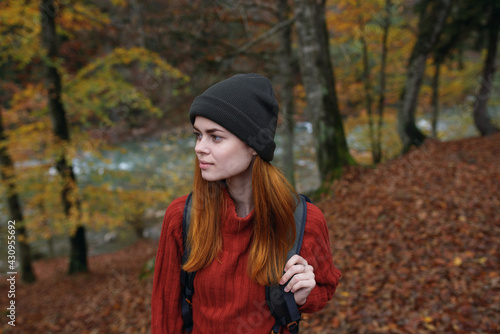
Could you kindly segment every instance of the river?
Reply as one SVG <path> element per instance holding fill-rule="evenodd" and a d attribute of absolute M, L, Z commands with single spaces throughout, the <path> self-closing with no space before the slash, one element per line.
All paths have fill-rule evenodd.
<path fill-rule="evenodd" d="M 101 182 L 107 182 L 114 187 L 127 187 L 123 178 L 109 177 L 107 171 L 121 172 L 132 175 L 137 179 L 154 179 L 158 186 L 177 187 L 179 196 L 185 193 L 189 188 L 192 178 L 194 137 L 190 131 L 182 131 L 172 135 L 166 135 L 158 139 L 125 143 L 110 150 L 103 151 L 99 158 L 84 152 L 72 161 L 81 187 L 96 181 L 95 175 L 102 175 Z M 296 187 L 299 192 L 306 192 L 316 189 L 319 185 L 319 180 L 311 124 L 304 122 L 296 124 L 294 148 Z M 130 228 L 121 228 L 116 231 L 87 231 L 87 238 L 90 255 L 114 251 L 135 242 L 137 238 Z M 438 127 L 442 140 L 450 140 L 478 135 L 470 115 L 450 112 L 442 114 Z M 357 125 L 349 129 L 347 140 L 349 147 L 357 152 L 366 152 L 369 147 L 366 125 Z M 154 219 L 145 230 L 145 235 L 157 239 L 160 233 L 163 211 L 155 212 Z M 57 237 L 52 240 L 51 247 L 55 256 L 68 255 L 68 237 Z M 39 240 L 32 243 L 33 253 L 38 257 L 46 257 L 49 253 L 49 243 L 45 240 Z M 277 147 L 273 164 L 282 168 L 283 136 L 279 130 L 276 136 Z M 428 119 L 421 117 L 416 119 L 419 127 L 425 132 L 430 132 L 430 123 Z M 392 135 L 385 135 L 386 140 L 398 137 L 395 133 L 395 124 L 390 124 Z M 6 265 L 6 257 L 1 254 L 0 267 L 2 271 Z M 0 237 L 5 241 L 6 232 L 2 230 Z M 48 172 L 55 174 L 56 170 L 52 169 Z M 391 145 L 387 141 L 384 145 Z"/>

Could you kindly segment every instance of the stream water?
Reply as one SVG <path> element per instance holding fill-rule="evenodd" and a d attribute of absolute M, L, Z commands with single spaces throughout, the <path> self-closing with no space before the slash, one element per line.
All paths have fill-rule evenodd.
<path fill-rule="evenodd" d="M 189 130 L 173 136 L 166 136 L 160 139 L 138 142 L 125 143 L 114 149 L 102 152 L 102 157 L 97 158 L 85 153 L 81 154 L 73 163 L 80 187 L 93 182 L 96 175 L 104 175 L 100 182 L 107 182 L 116 186 L 126 186 L 122 178 L 112 179 L 106 171 L 122 172 L 121 176 L 129 174 L 138 179 L 151 179 L 160 186 L 171 187 L 178 187 L 178 196 L 185 194 L 191 182 L 194 158 L 193 152 L 194 137 Z M 295 169 L 296 187 L 299 192 L 306 192 L 316 189 L 319 185 L 319 178 L 316 162 L 316 157 L 312 133 L 312 127 L 310 123 L 297 123 L 296 127 L 294 148 L 295 156 Z M 90 255 L 114 251 L 130 244 L 137 240 L 137 236 L 129 229 L 120 229 L 116 231 L 87 231 L 87 238 Z M 475 136 L 477 132 L 472 124 L 470 115 L 462 115 L 455 113 L 442 114 L 438 127 L 442 135 L 441 140 L 447 140 Z M 369 145 L 366 126 L 356 126 L 349 132 L 347 140 L 349 147 L 359 152 L 367 151 Z M 59 256 L 68 254 L 69 245 L 67 236 L 52 239 L 53 255 Z M 46 257 L 49 253 L 49 245 L 45 239 L 32 243 L 33 253 L 40 257 Z M 277 167 L 282 167 L 283 143 L 283 137 L 279 130 L 276 136 L 277 148 L 273 162 Z M 149 226 L 144 233 L 149 237 L 157 238 L 160 232 L 162 219 L 162 211 L 156 215 L 157 222 Z M 6 247 L 2 247 L 0 251 L 0 272 L 4 272 L 7 257 L 3 254 Z M 430 122 L 424 118 L 419 118 L 417 124 L 423 130 L 430 130 Z M 0 230 L 0 240 L 6 240 L 6 231 Z M 50 170 L 51 174 L 56 170 Z"/>

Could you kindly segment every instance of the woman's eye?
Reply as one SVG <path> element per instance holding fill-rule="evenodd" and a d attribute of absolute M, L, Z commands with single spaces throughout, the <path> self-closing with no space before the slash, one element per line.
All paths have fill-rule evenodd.
<path fill-rule="evenodd" d="M 221 140 L 222 139 L 221 137 L 216 135 L 212 135 L 212 140 L 215 142 L 217 142 Z"/>
<path fill-rule="evenodd" d="M 201 138 L 201 134 L 197 132 L 193 132 L 194 137 L 195 135 L 196 140 L 202 139 Z"/>

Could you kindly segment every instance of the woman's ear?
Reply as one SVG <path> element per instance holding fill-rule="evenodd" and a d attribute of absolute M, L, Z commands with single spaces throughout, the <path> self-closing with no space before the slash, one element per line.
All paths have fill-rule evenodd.
<path fill-rule="evenodd" d="M 247 148 L 250 152 L 253 157 L 259 156 L 258 155 L 258 153 L 249 145 L 245 143 L 245 144 Z"/>

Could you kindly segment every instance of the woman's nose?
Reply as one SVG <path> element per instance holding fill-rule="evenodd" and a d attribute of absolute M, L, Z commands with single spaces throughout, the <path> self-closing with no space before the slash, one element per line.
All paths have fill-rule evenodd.
<path fill-rule="evenodd" d="M 195 152 L 198 154 L 208 154 L 209 150 L 208 151 L 208 147 L 203 137 L 202 137 L 196 141 L 195 148 Z"/>

